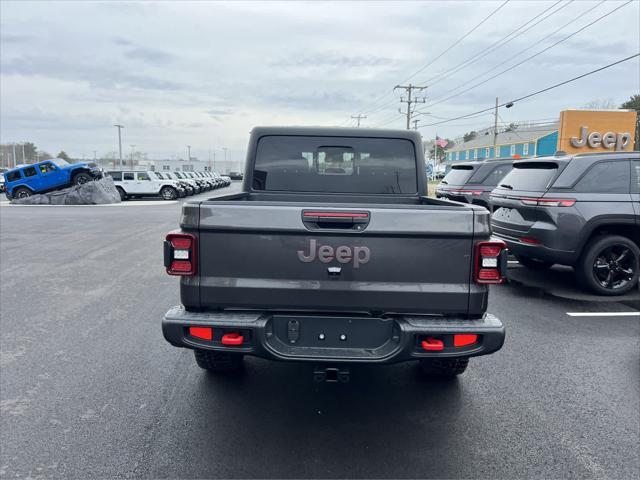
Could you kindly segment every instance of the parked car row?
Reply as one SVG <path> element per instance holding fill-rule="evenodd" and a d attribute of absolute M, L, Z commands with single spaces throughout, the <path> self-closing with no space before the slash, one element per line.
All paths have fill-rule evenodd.
<path fill-rule="evenodd" d="M 167 172 L 120 170 L 111 170 L 106 173 L 111 176 L 122 200 L 126 200 L 130 198 L 153 197 L 160 197 L 165 200 L 172 200 L 227 186 L 231 183 L 231 179 L 222 176 L 215 172 Z"/>
<path fill-rule="evenodd" d="M 4 192 L 9 200 L 14 199 L 25 198 L 35 194 L 45 193 L 75 185 L 83 184 L 102 177 L 102 173 L 95 163 L 77 163 L 71 164 L 62 159 L 56 158 L 32 164 L 24 165 L 3 172 L 4 184 Z"/>
<path fill-rule="evenodd" d="M 555 156 L 512 161 L 467 162 L 455 165 L 435 190 L 438 197 L 485 206 L 491 213 L 492 235 L 505 241 L 511 252 L 523 266 L 535 269 L 546 269 L 557 263 L 574 267 L 579 281 L 583 286 L 600 295 L 619 295 L 627 293 L 637 285 L 640 271 L 640 153 L 634 152 L 570 155 L 560 153 Z"/>

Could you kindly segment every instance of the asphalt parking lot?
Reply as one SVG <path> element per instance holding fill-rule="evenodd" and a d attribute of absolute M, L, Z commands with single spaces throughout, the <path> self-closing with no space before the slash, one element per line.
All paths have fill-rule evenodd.
<path fill-rule="evenodd" d="M 424 381 L 413 364 L 353 368 L 349 384 L 314 384 L 311 365 L 278 364 L 249 358 L 243 376 L 214 378 L 196 367 L 191 351 L 173 348 L 161 337 L 160 320 L 169 307 L 179 302 L 177 279 L 163 274 L 162 249 L 164 234 L 177 226 L 181 202 L 143 201 L 108 207 L 28 207 L 0 206 L 0 420 L 0 478 L 241 477 L 512 478 L 637 478 L 640 468 L 640 302 L 634 300 L 597 302 L 564 299 L 517 283 L 492 288 L 489 309 L 508 327 L 505 347 L 495 355 L 473 359 L 467 372 L 453 382 Z M 239 190 L 236 182 L 229 188 L 201 194 L 200 198 Z"/>

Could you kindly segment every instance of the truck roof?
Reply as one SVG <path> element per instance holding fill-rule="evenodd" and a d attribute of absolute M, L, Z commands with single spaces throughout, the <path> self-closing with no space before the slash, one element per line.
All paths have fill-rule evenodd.
<path fill-rule="evenodd" d="M 369 137 L 392 138 L 408 139 L 421 144 L 422 140 L 421 134 L 414 130 L 388 129 L 361 128 L 343 127 L 309 126 L 258 126 L 253 128 L 251 133 L 256 136 L 275 135 L 314 136 L 343 137 Z"/>

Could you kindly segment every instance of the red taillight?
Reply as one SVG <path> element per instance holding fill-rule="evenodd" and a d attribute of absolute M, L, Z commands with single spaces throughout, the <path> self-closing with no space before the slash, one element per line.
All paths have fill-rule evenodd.
<path fill-rule="evenodd" d="M 475 334 L 454 334 L 454 347 L 461 347 L 471 345 L 476 343 L 478 336 Z"/>
<path fill-rule="evenodd" d="M 166 235 L 165 250 L 165 265 L 167 273 L 170 275 L 191 276 L 196 274 L 197 258 L 197 239 L 193 234 L 173 232 Z"/>
<path fill-rule="evenodd" d="M 208 327 L 189 327 L 189 335 L 195 338 L 206 340 L 212 340 L 213 334 L 212 328 Z"/>
<path fill-rule="evenodd" d="M 484 284 L 496 284 L 503 283 L 506 274 L 505 269 L 504 254 L 505 256 L 507 245 L 502 241 L 490 241 L 486 242 L 478 242 L 476 245 L 474 271 L 474 282 Z"/>
<path fill-rule="evenodd" d="M 457 191 L 456 189 L 449 191 L 452 193 L 459 194 L 478 195 L 482 195 L 483 191 L 481 190 L 458 189 L 457 189 Z"/>
<path fill-rule="evenodd" d="M 576 199 L 569 199 L 547 198 L 525 197 L 517 197 L 523 205 L 534 206 L 566 207 L 571 207 L 576 203 Z"/>

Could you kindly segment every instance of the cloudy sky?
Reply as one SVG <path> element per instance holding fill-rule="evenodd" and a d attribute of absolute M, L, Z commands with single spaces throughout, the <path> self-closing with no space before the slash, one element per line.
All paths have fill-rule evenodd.
<path fill-rule="evenodd" d="M 623 5 L 625 1 L 566 1 L 418 2 L 153 2 L 7 1 L 0 2 L 0 139 L 3 143 L 30 141 L 53 154 L 63 148 L 74 156 L 100 156 L 117 149 L 116 123 L 123 123 L 123 149 L 128 152 L 132 144 L 153 158 L 186 157 L 186 144 L 193 145 L 192 154 L 206 160 L 210 149 L 221 155 L 222 147 L 228 147 L 231 157 L 241 158 L 251 126 L 280 124 L 329 125 L 353 125 L 350 116 L 364 111 L 363 126 L 404 127 L 398 111 L 400 92 L 393 93 L 393 85 L 406 81 L 429 86 L 419 119 L 423 136 L 455 136 L 493 123 L 490 114 L 436 125 L 430 124 L 492 106 L 496 98 L 510 100 L 634 54 L 640 52 L 640 2 L 636 0 L 596 22 L 598 18 Z M 500 113 L 501 121 L 552 119 L 564 108 L 580 108 L 592 100 L 611 101 L 617 105 L 640 91 L 640 65 L 638 58 L 520 103 Z M 502 5 L 498 11 L 463 40 L 459 39 Z M 525 60 L 557 42 L 561 42 L 531 60 Z M 500 73 L 525 59 L 523 64 L 505 73 Z M 570 38 L 562 39 L 596 21 Z M 496 73 L 495 79 L 476 85 Z"/>

